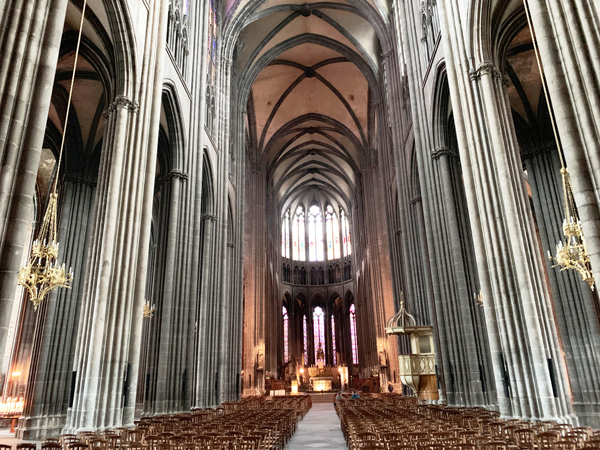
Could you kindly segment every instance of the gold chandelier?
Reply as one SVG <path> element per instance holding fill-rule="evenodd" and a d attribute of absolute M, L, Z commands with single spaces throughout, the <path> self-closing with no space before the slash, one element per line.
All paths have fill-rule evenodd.
<path fill-rule="evenodd" d="M 591 266 L 589 255 L 585 241 L 580 219 L 575 205 L 572 187 L 569 173 L 564 161 L 562 149 L 555 122 L 542 66 L 528 6 L 528 0 L 523 0 L 525 11 L 532 40 L 533 47 L 537 62 L 544 94 L 549 108 L 549 114 L 561 164 L 561 175 L 563 188 L 564 218 L 563 224 L 564 242 L 560 240 L 556 247 L 556 256 L 552 257 L 548 250 L 548 258 L 556 263 L 553 267 L 561 267 L 561 271 L 568 269 L 573 269 L 579 272 L 585 282 L 589 284 L 593 291 L 595 282 Z"/>
<path fill-rule="evenodd" d="M 65 142 L 74 84 L 80 47 L 87 0 L 84 0 L 83 5 L 70 88 L 56 173 L 53 183 L 53 187 L 45 215 L 37 238 L 33 243 L 28 263 L 19 270 L 18 283 L 26 288 L 36 311 L 49 292 L 60 287 L 70 288 L 73 280 L 73 273 L 70 268 L 67 274 L 64 263 L 61 267 L 57 262 L 59 247 L 57 236 L 57 206 L 58 202 L 57 187 Z"/>
<path fill-rule="evenodd" d="M 149 318 L 151 319 L 155 310 L 155 306 L 150 304 L 147 300 L 144 304 L 143 309 L 143 317 L 145 318 Z"/>
<path fill-rule="evenodd" d="M 572 188 L 569 174 L 567 169 L 563 167 L 561 173 L 563 184 L 564 197 L 565 217 L 563 224 L 563 228 L 565 239 L 565 245 L 561 240 L 556 247 L 556 257 L 552 257 L 548 251 L 549 260 L 557 262 L 553 267 L 562 266 L 561 271 L 568 269 L 573 269 L 579 272 L 583 279 L 589 284 L 591 289 L 594 290 L 595 281 L 592 273 L 590 260 L 582 229 L 581 222 L 574 204 Z"/>
<path fill-rule="evenodd" d="M 18 282 L 28 290 L 35 311 L 49 291 L 62 287 L 70 288 L 73 278 L 72 269 L 66 274 L 64 262 L 61 267 L 57 262 L 59 246 L 57 239 L 56 223 L 57 211 L 57 195 L 54 191 L 50 196 L 48 207 L 37 239 L 33 244 L 28 264 L 20 269 Z"/>

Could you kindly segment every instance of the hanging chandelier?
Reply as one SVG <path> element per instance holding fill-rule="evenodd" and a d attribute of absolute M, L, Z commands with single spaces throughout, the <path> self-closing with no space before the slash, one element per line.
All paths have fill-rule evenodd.
<path fill-rule="evenodd" d="M 585 282 L 589 284 L 591 289 L 594 290 L 595 281 L 592 273 L 590 260 L 582 229 L 581 222 L 574 204 L 572 188 L 569 174 L 567 169 L 563 167 L 561 171 L 564 195 L 565 218 L 563 222 L 563 229 L 565 240 L 565 244 L 561 240 L 556 247 L 556 257 L 552 257 L 548 251 L 548 256 L 550 260 L 557 263 L 552 267 L 561 267 L 561 271 L 568 269 L 573 269 L 579 272 Z"/>
<path fill-rule="evenodd" d="M 149 318 L 151 319 L 155 310 L 155 306 L 150 304 L 147 300 L 144 304 L 143 309 L 143 317 L 145 318 Z"/>
<path fill-rule="evenodd" d="M 54 191 L 50 196 L 48 207 L 38 236 L 32 247 L 28 263 L 20 269 L 18 283 L 26 288 L 34 305 L 34 310 L 36 310 L 49 291 L 62 287 L 70 288 L 73 278 L 72 269 L 66 274 L 64 262 L 61 267 L 57 262 L 59 247 L 56 228 L 57 214 L 57 195 Z"/>
<path fill-rule="evenodd" d="M 57 232 L 57 209 L 58 199 L 57 188 L 68 123 L 80 47 L 87 0 L 84 0 L 74 61 L 73 70 L 66 111 L 61 144 L 56 172 L 49 201 L 37 238 L 33 243 L 28 263 L 19 270 L 18 283 L 26 288 L 36 311 L 49 292 L 60 287 L 71 288 L 73 277 L 72 269 L 66 272 L 64 262 L 62 266 L 57 262 L 59 247 Z"/>
<path fill-rule="evenodd" d="M 563 188 L 564 218 L 563 225 L 564 243 L 560 240 L 556 247 L 556 256 L 552 257 L 548 250 L 548 258 L 556 263 L 553 267 L 561 267 L 561 271 L 568 269 L 573 269 L 580 273 L 584 281 L 588 283 L 593 291 L 595 282 L 591 266 L 589 255 L 585 241 L 580 219 L 575 204 L 569 172 L 565 164 L 562 149 L 555 122 L 538 48 L 532 24 L 527 0 L 523 0 L 528 24 L 532 39 L 533 47 L 537 62 L 544 94 L 549 108 L 549 114 L 561 164 L 561 175 Z"/>

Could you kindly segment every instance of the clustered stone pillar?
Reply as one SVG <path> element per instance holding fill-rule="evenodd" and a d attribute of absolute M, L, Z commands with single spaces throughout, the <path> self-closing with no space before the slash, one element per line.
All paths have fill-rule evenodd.
<path fill-rule="evenodd" d="M 560 331 L 573 399 L 574 410 L 581 424 L 596 427 L 600 426 L 599 410 L 600 406 L 600 326 L 592 292 L 588 284 L 582 280 L 579 274 L 572 270 L 562 271 L 558 268 L 553 268 L 551 260 L 546 260 L 548 278 L 551 289 L 558 327 Z M 564 217 L 563 190 L 561 178 L 559 157 L 556 146 L 551 145 L 541 148 L 531 149 L 522 155 L 525 164 L 532 193 L 533 208 L 536 217 L 543 249 L 555 253 L 556 241 L 563 236 L 562 224 Z"/>
<path fill-rule="evenodd" d="M 476 304 L 474 293 L 479 291 L 478 271 L 475 267 L 470 232 L 467 222 L 469 216 L 462 187 L 461 166 L 458 156 L 451 148 L 447 133 L 442 132 L 448 125 L 448 94 L 437 93 L 442 111 L 434 113 L 434 124 L 428 112 L 432 107 L 426 103 L 420 80 L 425 78 L 424 70 L 428 67 L 417 57 L 423 50 L 419 42 L 420 28 L 410 18 L 413 13 L 413 5 L 407 3 L 402 14 L 405 39 L 408 50 L 405 55 L 409 75 L 408 79 L 411 95 L 415 142 L 414 157 L 417 168 L 406 165 L 404 176 L 418 186 L 410 186 L 410 219 L 407 233 L 423 242 L 421 250 L 411 248 L 412 244 L 407 243 L 414 268 L 418 259 L 429 261 L 419 282 L 414 273 L 409 278 L 412 296 L 417 294 L 417 299 L 429 297 L 433 303 L 426 311 L 426 302 L 420 300 L 414 309 L 419 321 L 432 320 L 436 330 L 436 351 L 439 373 L 443 382 L 442 394 L 447 396 L 448 404 L 460 406 L 496 405 L 496 395 L 492 372 L 491 357 L 482 310 Z M 412 305 L 407 303 L 410 311 Z"/>
<path fill-rule="evenodd" d="M 62 208 L 59 235 L 60 249 L 59 260 L 64 262 L 66 267 L 73 267 L 73 283 L 71 289 L 61 289 L 52 293 L 42 305 L 37 314 L 36 333 L 34 340 L 26 397 L 28 401 L 18 424 L 17 435 L 20 439 L 31 440 L 39 440 L 46 436 L 59 434 L 65 423 L 70 397 L 74 349 L 76 343 L 85 265 L 87 254 L 87 243 L 95 196 L 95 183 L 82 179 L 67 178 L 61 187 L 60 194 Z"/>
<path fill-rule="evenodd" d="M 257 171 L 255 167 L 247 167 L 246 174 L 246 200 L 244 237 L 246 241 L 244 245 L 244 354 L 243 358 L 244 376 L 244 394 L 260 394 L 264 389 L 265 361 L 265 318 L 266 268 L 265 239 L 265 217 L 266 179 L 265 174 Z M 253 161 L 248 165 L 257 163 Z"/>
<path fill-rule="evenodd" d="M 534 228 L 533 220 L 525 188 L 519 152 L 505 86 L 497 68 L 481 54 L 473 61 L 465 44 L 460 18 L 460 6 L 457 0 L 439 1 L 443 43 L 446 57 L 449 82 L 465 185 L 486 317 L 500 411 L 506 415 L 548 420 L 572 420 L 572 407 L 566 373 Z"/>
<path fill-rule="evenodd" d="M 566 2 L 559 0 L 528 0 L 531 16 L 551 101 L 566 161 L 571 177 L 576 205 L 580 216 L 595 279 L 600 281 L 600 151 L 600 64 L 600 31 L 597 26 L 600 15 L 600 5 L 595 1 Z"/>
<path fill-rule="evenodd" d="M 192 377 L 188 368 L 188 352 L 194 347 L 195 333 L 194 325 L 196 296 L 188 292 L 186 281 L 189 277 L 189 266 L 184 264 L 187 247 L 183 243 L 188 237 L 186 232 L 184 212 L 186 202 L 181 200 L 187 195 L 187 174 L 177 169 L 173 169 L 161 177 L 160 200 L 155 217 L 156 251 L 151 269 L 153 282 L 148 300 L 157 308 L 149 322 L 148 346 L 142 356 L 144 368 L 139 374 L 143 377 L 139 382 L 148 394 L 144 402 L 144 412 L 148 414 L 158 414 L 185 410 L 189 410 L 191 403 L 191 395 Z"/>
<path fill-rule="evenodd" d="M 125 95 L 118 96 L 108 110 L 99 174 L 96 205 L 86 270 L 87 276 L 84 289 L 74 367 L 75 374 L 73 406 L 68 411 L 65 432 L 71 432 L 123 426 L 133 423 L 143 320 L 142 312 L 146 287 L 147 264 L 158 137 L 162 88 L 162 66 L 166 36 L 166 25 L 168 1 L 154 3 L 150 11 L 146 45 L 148 46 L 142 72 L 144 92 L 140 94 L 141 103 Z"/>
<path fill-rule="evenodd" d="M 465 200 L 461 189 L 456 184 L 454 178 L 461 173 L 458 155 L 453 153 L 449 148 L 440 148 L 432 153 L 434 182 L 430 187 L 436 191 L 440 220 L 436 227 L 437 242 L 435 246 L 438 256 L 434 262 L 436 264 L 440 282 L 436 293 L 438 317 L 438 325 L 444 333 L 448 348 L 448 370 L 446 374 L 446 389 L 449 403 L 457 405 L 485 405 L 493 403 L 495 399 L 486 392 L 486 381 L 491 378 L 491 367 L 486 367 L 489 363 L 488 347 L 483 322 L 483 312 L 474 299 L 474 294 L 478 289 L 477 273 L 473 269 L 471 242 L 468 230 L 464 230 L 464 205 L 461 212 L 460 206 Z"/>
<path fill-rule="evenodd" d="M 196 390 L 196 406 L 213 406 L 217 404 L 218 369 L 218 346 L 219 328 L 218 323 L 220 318 L 217 313 L 218 307 L 212 299 L 212 292 L 215 288 L 214 271 L 212 265 L 216 263 L 215 258 L 215 232 L 217 217 L 211 213 L 206 213 L 202 215 L 204 237 L 201 269 L 202 273 L 201 280 L 201 299 L 199 307 L 199 321 L 197 327 L 198 344 Z"/>
<path fill-rule="evenodd" d="M 0 274 L 0 348 L 5 348 L 8 329 L 14 300 L 19 267 L 21 262 L 23 246 L 32 216 L 32 210 L 36 179 L 50 103 L 68 0 L 32 0 L 27 2 L 11 1 L 5 6 L 0 37 L 0 162 L 0 218 Z M 1 368 L 3 355 L 0 355 Z"/>

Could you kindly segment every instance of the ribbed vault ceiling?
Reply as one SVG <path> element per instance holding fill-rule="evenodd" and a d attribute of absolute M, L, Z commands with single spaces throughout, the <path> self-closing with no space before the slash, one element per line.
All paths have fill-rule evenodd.
<path fill-rule="evenodd" d="M 249 81 L 247 126 L 253 149 L 257 151 L 279 205 L 280 214 L 302 202 L 307 208 L 313 201 L 325 206 L 326 201 L 350 211 L 353 197 L 375 129 L 371 106 L 377 101 L 373 88 L 380 72 L 380 49 L 375 30 L 356 8 L 345 2 L 302 3 L 268 0 L 253 12 L 238 40 L 237 64 L 242 83 Z"/>

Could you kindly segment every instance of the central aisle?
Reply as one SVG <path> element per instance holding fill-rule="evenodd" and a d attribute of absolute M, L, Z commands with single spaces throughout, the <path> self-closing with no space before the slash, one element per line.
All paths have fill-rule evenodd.
<path fill-rule="evenodd" d="M 285 450 L 299 450 L 315 448 L 327 448 L 330 450 L 348 450 L 342 433 L 339 419 L 335 411 L 332 402 L 327 403 L 314 403 L 311 409 L 300 423 L 296 432 L 285 448 Z"/>

